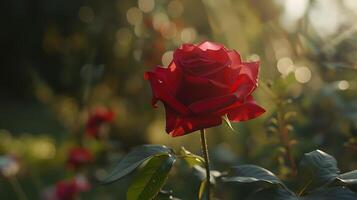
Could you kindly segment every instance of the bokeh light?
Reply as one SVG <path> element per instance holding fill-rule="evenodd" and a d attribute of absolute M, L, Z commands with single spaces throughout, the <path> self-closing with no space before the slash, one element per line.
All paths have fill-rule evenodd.
<path fill-rule="evenodd" d="M 343 4 L 349 9 L 354 12 L 357 13 L 357 1 L 355 0 L 343 0 Z"/>
<path fill-rule="evenodd" d="M 294 30 L 296 25 L 296 21 L 302 17 L 305 13 L 309 2 L 309 0 L 297 0 L 299 1 L 293 0 L 277 0 L 278 3 L 284 6 L 284 12 L 282 16 L 280 21 L 284 27 L 288 30 Z"/>
<path fill-rule="evenodd" d="M 30 148 L 32 156 L 38 159 L 50 159 L 54 157 L 56 152 L 56 149 L 53 143 L 50 141 L 46 139 L 38 139 L 40 140 L 34 141 L 31 145 L 33 146 Z"/>
<path fill-rule="evenodd" d="M 122 28 L 118 30 L 116 34 L 116 39 L 115 44 L 113 48 L 114 48 L 113 50 L 115 55 L 122 58 L 127 56 L 129 52 L 129 45 L 131 44 L 133 37 L 132 31 L 130 29 L 126 28 Z"/>
<path fill-rule="evenodd" d="M 190 27 L 188 28 L 184 28 L 181 33 L 181 38 L 182 42 L 187 43 L 189 43 L 195 41 L 196 37 L 197 37 L 197 33 L 195 29 Z"/>
<path fill-rule="evenodd" d="M 167 10 L 169 15 L 174 18 L 178 18 L 183 14 L 184 8 L 183 3 L 182 5 L 181 1 L 177 0 L 172 0 L 168 5 Z"/>
<path fill-rule="evenodd" d="M 322 37 L 326 37 L 331 35 L 335 33 L 338 29 L 342 22 L 343 22 L 344 18 L 340 12 L 339 11 L 339 7 L 337 2 L 333 0 L 316 0 L 313 7 L 310 12 L 308 18 L 312 25 L 315 29 Z"/>
<path fill-rule="evenodd" d="M 162 63 L 164 67 L 165 65 L 165 67 L 169 65 L 173 58 L 173 51 L 169 51 L 165 52 L 162 56 Z"/>
<path fill-rule="evenodd" d="M 342 81 L 339 81 L 337 85 L 340 90 L 347 90 L 350 86 L 349 82 L 345 80 L 340 80 Z"/>
<path fill-rule="evenodd" d="M 148 13 L 154 10 L 155 6 L 155 1 L 153 0 L 138 0 L 138 6 L 140 9 L 142 11 L 146 13 Z"/>
<path fill-rule="evenodd" d="M 153 19 L 153 26 L 155 30 L 160 31 L 165 28 L 169 27 L 170 23 L 170 21 L 168 17 L 165 13 L 159 12 L 158 12 L 154 14 Z"/>
<path fill-rule="evenodd" d="M 306 83 L 310 81 L 311 77 L 311 72 L 309 68 L 307 67 L 298 67 L 295 71 L 295 79 L 300 83 Z"/>
<path fill-rule="evenodd" d="M 79 173 L 87 177 L 94 186 L 108 175 L 111 167 L 132 149 L 143 144 L 162 144 L 177 150 L 182 146 L 193 153 L 201 155 L 199 134 L 195 133 L 183 137 L 173 138 L 167 134 L 165 106 L 175 106 L 174 111 L 186 112 L 180 106 L 192 108 L 204 103 L 196 92 L 205 91 L 213 104 L 221 102 L 211 98 L 209 85 L 224 89 L 229 76 L 225 74 L 216 82 L 211 82 L 219 72 L 202 74 L 202 86 L 186 90 L 195 92 L 192 101 L 201 101 L 197 105 L 189 103 L 192 99 L 184 94 L 192 72 L 194 76 L 216 65 L 205 56 L 191 62 L 195 68 L 202 60 L 205 64 L 200 69 L 188 71 L 187 82 L 176 78 L 164 83 L 165 87 L 174 88 L 169 94 L 173 104 L 163 105 L 162 101 L 157 102 L 158 109 L 152 109 L 152 103 L 156 103 L 148 80 L 143 77 L 144 73 L 153 70 L 155 66 L 168 67 L 172 61 L 175 50 L 184 43 L 198 44 L 204 41 L 211 41 L 223 44 L 229 49 L 235 49 L 241 56 L 243 62 L 260 61 L 259 82 L 253 97 L 267 112 L 253 121 L 231 124 L 238 134 L 230 134 L 226 124 L 207 130 L 211 161 L 216 170 L 226 169 L 236 164 L 257 164 L 273 171 L 282 180 L 293 180 L 288 184 L 297 189 L 287 151 L 289 147 L 297 163 L 301 156 L 319 146 L 336 157 L 342 170 L 357 169 L 356 107 L 357 31 L 357 0 L 267 0 L 263 1 L 215 0 L 192 1 L 186 0 L 165 0 L 63 1 L 57 0 L 32 3 L 20 1 L 3 8 L 3 27 L 0 39 L 3 44 L 0 93 L 0 199 L 17 199 L 15 191 L 11 187 L 10 178 L 17 178 L 28 199 L 40 199 L 43 191 L 56 185 L 57 181 L 74 178 Z M 197 199 L 198 180 L 194 181 L 188 169 L 179 165 L 174 166 L 164 190 L 172 190 L 175 197 L 181 199 Z M 129 182 L 123 179 L 116 187 L 94 187 L 86 194 L 81 194 L 78 198 L 89 200 L 96 199 L 125 199 Z M 98 137 L 88 137 L 88 119 L 92 111 L 100 107 L 115 111 L 115 121 L 96 128 Z M 78 146 L 88 149 L 94 156 L 93 162 L 79 170 L 70 169 L 66 165 L 69 148 Z M 224 199 L 245 199 L 234 196 L 218 186 L 213 197 Z M 238 78 L 231 90 L 244 91 L 246 87 L 238 85 L 252 74 Z M 223 51 L 218 51 L 221 55 L 214 58 L 226 58 Z M 160 100 L 162 94 L 153 94 Z M 176 126 L 181 122 L 177 117 Z M 193 126 L 188 121 L 186 127 Z"/>
<path fill-rule="evenodd" d="M 164 26 L 161 31 L 162 36 L 167 39 L 171 39 L 175 37 L 177 33 L 177 31 L 176 24 L 171 22 L 168 26 Z"/>
<path fill-rule="evenodd" d="M 292 59 L 288 57 L 284 57 L 280 59 L 279 59 L 277 63 L 277 68 L 280 73 L 284 76 L 285 76 L 294 71 L 294 65 L 292 60 L 290 60 Z"/>
<path fill-rule="evenodd" d="M 131 7 L 133 8 L 128 9 L 127 14 L 126 12 L 127 20 L 131 25 L 135 25 L 141 23 L 143 18 L 143 14 L 140 9 L 136 7 Z"/>

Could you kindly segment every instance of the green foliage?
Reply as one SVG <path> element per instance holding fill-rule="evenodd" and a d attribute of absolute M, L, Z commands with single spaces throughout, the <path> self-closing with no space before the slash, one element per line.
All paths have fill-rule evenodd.
<path fill-rule="evenodd" d="M 173 191 L 169 191 L 161 190 L 155 198 L 154 200 L 181 200 L 175 197 L 173 197 L 172 192 Z"/>
<path fill-rule="evenodd" d="M 175 157 L 169 154 L 165 154 L 161 155 L 157 155 L 151 158 L 145 166 L 139 170 L 127 192 L 127 200 L 150 200 L 154 198 L 158 193 L 164 184 L 167 178 L 168 174 L 172 167 L 176 159 Z"/>
<path fill-rule="evenodd" d="M 337 162 L 335 158 L 319 150 L 316 150 L 309 153 L 306 153 L 300 163 L 298 173 L 298 177 L 300 184 L 302 188 L 301 194 L 304 194 L 305 192 L 309 192 L 322 186 L 332 181 L 338 176 L 339 170 L 337 167 Z"/>
<path fill-rule="evenodd" d="M 14 157 L 19 165 L 15 166 L 16 176 L 29 200 L 40 199 L 44 192 L 62 179 L 68 179 L 78 173 L 88 176 L 94 183 L 105 178 L 103 167 L 125 153 L 127 149 L 150 142 L 170 144 L 177 148 L 183 145 L 193 152 L 200 152 L 194 135 L 173 139 L 165 135 L 163 109 L 153 110 L 150 104 L 152 94 L 147 83 L 142 78 L 144 72 L 161 63 L 183 42 L 199 43 L 204 40 L 216 41 L 238 50 L 245 61 L 258 56 L 261 63 L 259 85 L 254 96 L 267 111 L 261 118 L 248 122 L 237 123 L 231 125 L 239 134 L 227 134 L 228 127 L 215 128 L 209 135 L 211 165 L 216 169 L 227 169 L 227 163 L 254 163 L 271 170 L 288 186 L 303 194 L 300 199 L 335 199 L 348 198 L 357 191 L 356 170 L 343 174 L 335 173 L 333 158 L 325 164 L 315 162 L 315 152 L 305 159 L 308 164 L 301 166 L 296 181 L 289 182 L 293 170 L 288 159 L 286 147 L 291 147 L 291 158 L 299 157 L 305 152 L 321 147 L 332 155 L 338 155 L 340 169 L 350 169 L 357 166 L 357 109 L 356 105 L 357 34 L 355 22 L 356 10 L 344 1 L 308 1 L 303 15 L 291 23 L 284 20 L 290 13 L 286 6 L 302 1 L 282 1 L 268 0 L 263 2 L 243 0 L 217 1 L 193 1 L 171 0 L 158 1 L 136 0 L 93 1 L 39 1 L 35 3 L 20 0 L 3 7 L 3 30 L 0 39 L 6 48 L 2 48 L 2 58 L 0 96 L 0 157 Z M 172 179 L 168 179 L 165 187 L 174 188 L 174 192 L 167 193 L 160 191 L 156 199 L 173 199 L 175 195 L 183 199 L 197 199 L 198 188 L 205 178 L 204 163 L 201 157 L 180 151 L 175 158 L 183 160 L 190 168 L 175 162 L 175 173 L 171 173 Z M 127 181 L 124 177 L 136 176 L 156 154 L 167 155 L 165 150 L 151 154 L 137 155 L 114 167 L 112 177 L 106 178 L 107 184 L 117 180 L 119 183 L 102 187 L 94 187 L 86 194 L 82 194 L 81 199 L 125 199 Z M 236 175 L 226 184 L 250 194 L 249 188 L 266 188 L 259 193 L 254 191 L 254 195 L 261 195 L 262 199 L 293 198 L 280 184 L 268 182 L 267 177 L 261 180 L 253 175 Z M 83 138 L 86 116 L 97 106 L 111 107 L 119 116 L 110 127 L 103 127 L 104 137 L 99 140 Z M 94 162 L 77 172 L 66 167 L 67 152 L 70 147 L 81 143 L 95 154 Z M 0 177 L 0 199 L 15 199 L 16 195 L 8 178 Z M 310 82 L 302 83 L 296 80 L 296 69 L 302 66 L 308 67 L 311 72 Z M 342 20 L 316 20 L 323 9 L 329 13 L 341 15 Z M 319 22 L 337 30 L 323 37 Z M 142 12 L 142 6 L 151 2 L 155 4 L 151 12 Z M 135 25 L 127 21 L 133 13 L 139 21 Z M 225 187 L 221 199 L 244 199 L 240 198 L 225 198 L 228 192 Z M 285 142 L 281 139 L 286 128 L 288 137 Z M 291 64 L 280 65 L 289 59 Z M 0 162 L 0 169 L 8 162 Z M 289 68 L 290 72 L 286 73 L 281 72 Z M 271 124 L 265 124 L 270 118 Z M 33 12 L 36 16 L 28 17 Z"/>
<path fill-rule="evenodd" d="M 130 152 L 115 166 L 110 174 L 103 182 L 105 184 L 111 183 L 116 181 L 120 181 L 120 179 L 131 174 L 135 169 L 139 168 L 135 174 L 135 176 L 128 189 L 127 194 L 127 199 L 129 200 L 164 199 L 173 199 L 175 198 L 165 192 L 160 191 L 164 185 L 170 171 L 177 158 L 181 158 L 186 162 L 189 167 L 193 169 L 194 173 L 201 181 L 201 192 L 203 195 L 204 187 L 204 182 L 206 177 L 205 170 L 199 166 L 204 166 L 204 159 L 201 157 L 190 152 L 182 147 L 179 155 L 176 155 L 174 151 L 166 146 L 158 145 L 143 145 L 134 149 Z M 216 171 L 212 171 L 212 182 L 214 182 L 214 177 L 218 177 L 220 173 Z"/>
<path fill-rule="evenodd" d="M 205 162 L 203 158 L 190 152 L 183 147 L 181 147 L 181 152 L 180 150 L 181 155 L 186 163 L 191 167 L 194 167 L 195 165 L 204 166 L 205 164 Z"/>
<path fill-rule="evenodd" d="M 141 146 L 136 148 L 123 158 L 114 168 L 108 177 L 104 180 L 102 182 L 106 184 L 111 183 L 118 180 L 127 175 L 133 171 L 139 166 L 146 161 L 154 156 L 161 155 L 169 155 L 172 151 L 172 150 L 162 145 L 143 145 Z"/>
<path fill-rule="evenodd" d="M 246 165 L 234 167 L 228 172 L 228 174 L 221 177 L 220 182 L 226 184 L 235 184 L 235 189 L 238 190 L 247 189 L 251 192 L 240 198 L 251 200 L 262 200 L 266 199 L 273 200 L 329 200 L 337 199 L 346 200 L 353 200 L 357 199 L 356 186 L 356 171 L 354 171 L 339 175 L 339 171 L 335 158 L 320 150 L 316 150 L 309 153 L 305 154 L 301 161 L 299 166 L 298 179 L 302 184 L 302 188 L 298 195 L 289 190 L 286 185 L 271 172 L 258 166 L 250 165 Z"/>
<path fill-rule="evenodd" d="M 355 171 L 348 172 L 340 175 L 336 178 L 336 184 L 339 185 L 343 185 L 348 187 L 352 190 L 356 192 L 357 192 L 357 170 L 353 170 Z"/>
<path fill-rule="evenodd" d="M 233 183 L 239 185 L 249 185 L 249 187 L 252 187 L 258 189 L 262 188 L 277 187 L 281 186 L 284 187 L 284 184 L 271 172 L 261 167 L 253 165 L 244 165 L 240 166 L 232 167 L 227 176 L 222 178 L 222 181 L 226 183 Z"/>
<path fill-rule="evenodd" d="M 201 181 L 198 194 L 198 199 L 201 200 L 203 198 L 205 190 L 206 190 L 207 180 L 202 180 L 204 181 Z"/>
<path fill-rule="evenodd" d="M 295 194 L 290 191 L 286 189 L 278 188 L 267 188 L 269 189 L 264 189 L 260 191 L 253 194 L 247 198 L 245 199 L 250 200 L 267 200 L 265 199 L 274 200 L 299 200 L 299 199 Z"/>

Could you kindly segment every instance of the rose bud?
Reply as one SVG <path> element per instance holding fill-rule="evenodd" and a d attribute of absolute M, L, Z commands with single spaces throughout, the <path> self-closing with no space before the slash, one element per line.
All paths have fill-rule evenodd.
<path fill-rule="evenodd" d="M 157 101 L 161 101 L 165 107 L 166 115 L 166 132 L 173 136 L 181 136 L 199 130 L 210 127 L 216 126 L 222 123 L 222 116 L 226 115 L 230 121 L 237 122 L 253 119 L 266 111 L 254 101 L 252 95 L 257 86 L 259 66 L 259 62 L 246 62 L 242 61 L 239 53 L 234 50 L 228 50 L 223 45 L 211 42 L 204 42 L 198 45 L 190 44 L 184 44 L 174 52 L 173 59 L 167 68 L 160 67 L 156 67 L 151 71 L 145 73 L 144 78 L 150 81 L 153 95 L 152 103 L 155 107 Z"/>
<path fill-rule="evenodd" d="M 93 156 L 91 152 L 88 149 L 80 147 L 75 147 L 71 149 L 70 150 L 68 156 L 67 163 L 69 167 L 76 169 L 80 168 L 92 162 L 93 160 Z"/>
<path fill-rule="evenodd" d="M 114 120 L 115 114 L 114 112 L 103 108 L 98 108 L 92 113 L 91 113 L 87 121 L 86 126 L 86 135 L 92 137 L 98 138 L 100 134 L 100 130 L 101 128 L 104 124 L 112 122 Z"/>

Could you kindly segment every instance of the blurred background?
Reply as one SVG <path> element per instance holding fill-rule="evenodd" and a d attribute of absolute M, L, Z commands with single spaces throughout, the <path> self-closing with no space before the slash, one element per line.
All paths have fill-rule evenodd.
<path fill-rule="evenodd" d="M 143 79 L 143 73 L 158 65 L 166 66 L 172 58 L 173 51 L 183 43 L 198 43 L 205 40 L 216 41 L 240 52 L 244 60 L 261 60 L 260 85 L 255 94 L 256 99 L 267 111 L 263 116 L 248 122 L 233 124 L 234 132 L 224 125 L 207 130 L 213 169 L 224 170 L 235 164 L 257 164 L 269 169 L 288 181 L 303 153 L 319 148 L 336 157 L 342 171 L 357 169 L 357 0 L 156 0 L 117 0 L 99 1 L 19 0 L 0 2 L 2 6 L 0 39 L 2 64 L 0 70 L 0 199 L 50 199 L 47 194 L 58 188 L 58 182 L 80 176 L 81 180 L 85 178 L 92 186 L 81 195 L 83 199 L 119 199 L 125 192 L 125 181 L 106 187 L 96 185 L 96 181 L 106 176 L 107 170 L 133 147 L 145 143 L 164 144 L 178 150 L 181 146 L 200 155 L 199 134 L 192 134 L 174 139 L 165 133 L 165 122 L 163 105 L 156 109 L 151 107 L 151 90 L 148 82 Z M 187 187 L 187 180 L 191 178 L 188 168 L 182 167 L 173 171 L 166 188 L 173 190 L 176 197 L 195 200 L 199 182 L 190 181 L 192 187 Z M 86 137 L 88 123 L 98 108 L 115 113 L 115 118 L 106 121 L 100 131 L 106 134 L 100 139 Z M 83 146 L 93 154 L 91 165 L 81 170 L 67 168 L 69 151 L 74 146 Z"/>

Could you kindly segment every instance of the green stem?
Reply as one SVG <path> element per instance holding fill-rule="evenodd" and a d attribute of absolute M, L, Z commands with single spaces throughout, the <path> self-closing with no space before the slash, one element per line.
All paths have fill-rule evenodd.
<path fill-rule="evenodd" d="M 9 179 L 10 183 L 14 190 L 19 200 L 26 200 L 28 199 L 25 193 L 17 179 L 16 176 L 11 176 L 13 177 L 9 177 Z"/>
<path fill-rule="evenodd" d="M 210 180 L 210 171 L 209 160 L 208 151 L 208 147 L 206 139 L 205 131 L 203 128 L 201 131 L 200 129 L 201 140 L 201 144 L 203 155 L 205 160 L 206 178 L 206 199 L 209 200 L 210 200 L 211 195 L 210 194 L 210 189 L 211 185 Z"/>
<path fill-rule="evenodd" d="M 297 167 L 294 158 L 292 154 L 291 145 L 289 137 L 289 132 L 285 125 L 282 112 L 280 111 L 278 111 L 277 116 L 280 139 L 284 148 L 286 152 L 286 158 L 292 170 L 292 175 L 296 175 L 297 173 Z"/>

